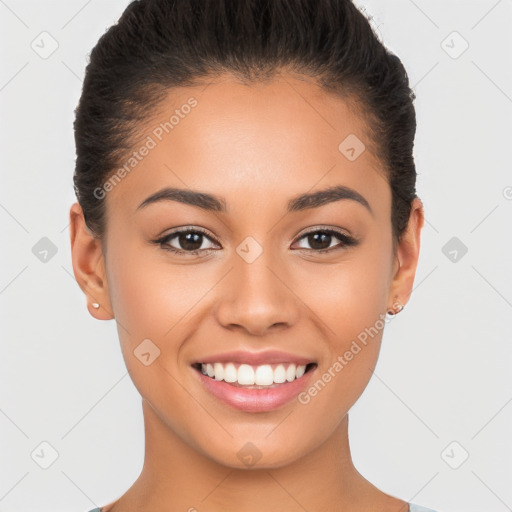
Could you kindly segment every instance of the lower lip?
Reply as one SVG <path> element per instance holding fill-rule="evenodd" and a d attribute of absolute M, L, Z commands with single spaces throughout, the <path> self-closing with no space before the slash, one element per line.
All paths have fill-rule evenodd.
<path fill-rule="evenodd" d="M 291 382 L 287 382 L 263 389 L 252 389 L 234 386 L 224 381 L 218 381 L 204 374 L 198 368 L 193 368 L 194 371 L 210 393 L 225 403 L 237 409 L 248 412 L 264 412 L 276 409 L 284 405 L 296 397 L 307 385 L 317 366 L 312 368 L 301 377 Z"/>

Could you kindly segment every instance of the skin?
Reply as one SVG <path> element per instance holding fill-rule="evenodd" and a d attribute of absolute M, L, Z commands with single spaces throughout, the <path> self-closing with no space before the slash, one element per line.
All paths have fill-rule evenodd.
<path fill-rule="evenodd" d="M 345 101 L 304 78 L 283 73 L 270 83 L 247 85 L 228 75 L 209 84 L 172 90 L 157 113 L 140 131 L 142 139 L 193 95 L 199 103 L 106 197 L 107 225 L 104 241 L 94 237 L 86 227 L 80 204 L 73 204 L 69 213 L 74 276 L 87 297 L 90 314 L 99 320 L 116 319 L 125 364 L 142 398 L 145 427 L 145 461 L 140 477 L 122 497 L 102 509 L 106 512 L 182 510 L 260 512 L 264 510 L 296 511 L 407 512 L 407 503 L 378 489 L 359 473 L 352 462 L 348 437 L 348 411 L 365 389 L 377 362 L 383 329 L 306 405 L 294 400 L 268 413 L 241 412 L 210 396 L 189 365 L 202 356 L 238 349 L 254 352 L 275 349 L 308 356 L 317 362 L 316 377 L 323 375 L 364 329 L 374 325 L 397 301 L 406 305 L 411 293 L 418 260 L 424 216 L 421 200 L 414 200 L 407 229 L 393 252 L 391 219 L 391 191 L 365 132 L 364 120 Z M 165 186 L 198 190 L 225 198 L 227 213 L 211 212 L 175 201 L 162 201 L 137 210 L 142 200 Z M 298 195 L 336 185 L 350 186 L 367 199 L 372 212 L 354 200 L 345 199 L 302 211 L 286 213 L 287 201 Z M 205 256 L 173 253 L 150 241 L 182 226 L 202 228 L 215 239 L 202 238 L 195 247 L 218 249 Z M 318 253 L 318 247 L 301 235 L 327 226 L 357 238 L 357 246 L 345 246 L 333 235 L 330 253 Z M 337 147 L 350 134 L 356 134 L 368 147 L 355 161 L 349 161 Z M 150 366 L 144 366 L 132 351 L 147 337 L 162 351 Z M 235 248 L 249 235 L 264 249 L 252 264 L 241 258 Z M 249 468 L 236 455 L 250 441 L 262 455 L 256 464 Z M 184 251 L 183 247 L 177 237 L 167 242 Z"/>

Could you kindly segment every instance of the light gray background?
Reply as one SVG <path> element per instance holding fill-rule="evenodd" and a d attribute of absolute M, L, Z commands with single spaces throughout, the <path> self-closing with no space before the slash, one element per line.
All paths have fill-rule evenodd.
<path fill-rule="evenodd" d="M 374 17 L 373 23 L 386 45 L 402 59 L 415 91 L 418 127 L 415 149 L 419 192 L 427 212 L 414 294 L 403 312 L 386 326 L 381 355 L 373 378 L 350 415 L 350 434 L 354 460 L 360 472 L 387 493 L 444 512 L 502 512 L 512 509 L 512 397 L 511 364 L 512 275 L 511 264 L 512 176 L 510 158 L 512 139 L 512 0 L 358 0 L 358 4 Z M 54 1 L 0 0 L 0 29 L 2 48 L 0 75 L 0 116 L 1 164 L 0 219 L 2 234 L 0 277 L 1 333 L 0 387 L 0 511 L 86 511 L 109 502 L 121 495 L 138 476 L 143 463 L 144 443 L 140 397 L 126 373 L 114 321 L 102 322 L 92 318 L 72 273 L 67 215 L 74 198 L 72 179 L 75 157 L 72 124 L 88 54 L 105 29 L 117 20 L 128 2 L 124 0 Z M 43 262 L 31 250 L 44 236 L 51 240 L 58 252 Z M 442 248 L 454 236 L 469 249 L 465 255 L 450 253 L 454 247 Z M 46 441 L 59 455 L 46 470 L 39 466 L 52 461 Z M 55 52 L 44 59 L 39 53 L 51 50 L 52 38 L 59 44 Z M 470 47 L 459 56 L 466 40 Z"/>

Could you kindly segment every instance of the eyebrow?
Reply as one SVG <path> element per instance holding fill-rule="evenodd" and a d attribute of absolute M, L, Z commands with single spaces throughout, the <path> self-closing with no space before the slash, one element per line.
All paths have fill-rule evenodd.
<path fill-rule="evenodd" d="M 207 211 L 227 213 L 227 205 L 225 199 L 208 193 L 185 189 L 181 189 L 169 187 L 165 187 L 146 198 L 137 208 L 137 210 L 142 209 L 152 204 L 164 201 L 175 201 L 200 208 Z M 373 216 L 373 212 L 368 202 L 360 193 L 353 189 L 342 185 L 337 185 L 318 191 L 299 195 L 289 200 L 287 204 L 287 213 L 296 212 L 319 207 L 340 200 L 352 200 L 362 204 Z"/>

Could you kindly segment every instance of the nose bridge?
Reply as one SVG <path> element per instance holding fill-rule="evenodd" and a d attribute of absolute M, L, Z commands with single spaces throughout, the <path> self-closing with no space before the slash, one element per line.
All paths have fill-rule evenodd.
<path fill-rule="evenodd" d="M 264 249 L 256 240 L 247 238 L 237 248 L 233 255 L 232 268 L 218 303 L 217 312 L 217 320 L 225 327 L 239 326 L 254 334 L 261 334 L 271 327 L 278 325 L 282 327 L 291 325 L 295 321 L 297 316 L 296 305 L 293 294 L 284 283 L 279 271 L 279 264 L 271 249 Z"/>

